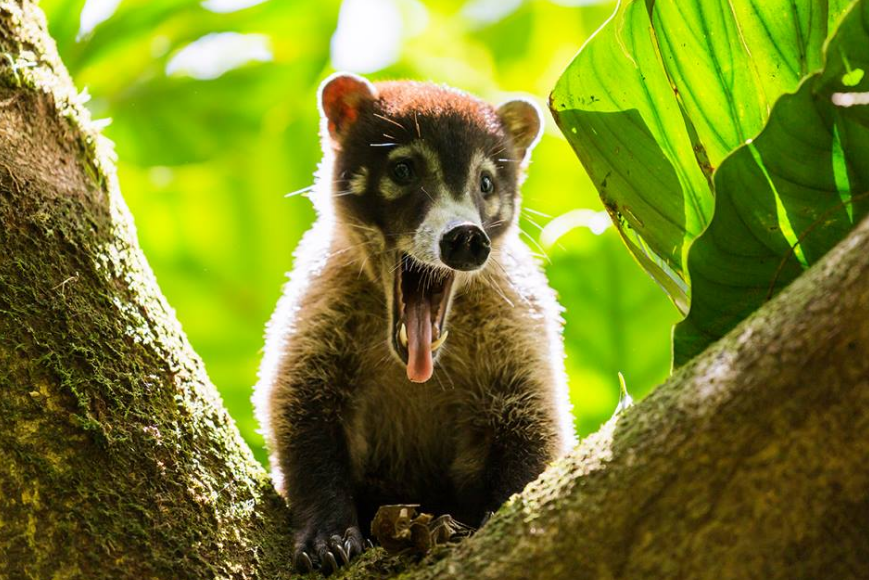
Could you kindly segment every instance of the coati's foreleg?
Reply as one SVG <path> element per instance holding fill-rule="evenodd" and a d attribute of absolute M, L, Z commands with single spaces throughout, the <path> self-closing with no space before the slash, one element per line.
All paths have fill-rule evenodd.
<path fill-rule="evenodd" d="M 299 396 L 284 408 L 288 428 L 286 438 L 279 439 L 283 445 L 280 462 L 289 496 L 295 534 L 293 563 L 300 572 L 309 572 L 317 568 L 327 574 L 334 572 L 363 550 L 363 537 L 359 528 L 356 509 L 352 494 L 352 479 L 350 471 L 350 460 L 342 424 L 333 404 L 316 404 L 323 401 L 321 390 L 320 396 Z"/>
<path fill-rule="evenodd" d="M 481 476 L 484 492 L 481 505 L 485 507 L 483 518 L 495 511 L 512 495 L 521 491 L 529 483 L 538 477 L 545 469 L 552 456 L 552 443 L 533 431 L 532 427 L 538 427 L 540 424 L 526 423 L 520 419 L 506 422 L 496 428 L 495 432 Z"/>
<path fill-rule="evenodd" d="M 530 482 L 537 478 L 556 455 L 558 446 L 558 437 L 554 419 L 532 389 L 518 386 L 507 390 L 492 389 L 497 393 L 484 397 L 480 407 L 483 411 L 474 421 L 473 435 L 459 444 L 457 459 L 453 469 L 453 475 L 463 507 L 462 514 L 471 525 L 483 524 L 512 494 L 519 492 Z"/>

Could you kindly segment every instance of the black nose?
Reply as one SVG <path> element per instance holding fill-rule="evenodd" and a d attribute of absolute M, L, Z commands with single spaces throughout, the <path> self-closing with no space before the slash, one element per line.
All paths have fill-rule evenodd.
<path fill-rule="evenodd" d="M 490 252 L 491 245 L 487 234 L 478 226 L 471 224 L 463 224 L 450 229 L 442 235 L 440 242 L 440 258 L 448 266 L 456 270 L 469 271 L 480 268 L 485 262 Z"/>

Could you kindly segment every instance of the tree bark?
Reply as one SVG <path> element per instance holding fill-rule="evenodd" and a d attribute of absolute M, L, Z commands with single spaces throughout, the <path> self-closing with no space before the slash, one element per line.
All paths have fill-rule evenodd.
<path fill-rule="evenodd" d="M 287 578 L 290 540 L 285 506 L 239 434 L 160 291 L 136 241 L 134 228 L 117 186 L 109 144 L 97 135 L 56 52 L 36 1 L 0 2 L 0 291 L 0 578 Z"/>
<path fill-rule="evenodd" d="M 0 578 L 288 578 L 291 541 L 286 508 L 247 449 L 158 288 L 136 242 L 134 228 L 117 186 L 109 148 L 94 130 L 57 55 L 35 1 L 0 2 L 0 254 Z M 869 258 L 869 220 L 809 272 L 633 408 L 619 415 L 508 502 L 475 537 L 417 562 L 372 550 L 347 572 L 347 578 L 571 578 L 869 578 Z"/>

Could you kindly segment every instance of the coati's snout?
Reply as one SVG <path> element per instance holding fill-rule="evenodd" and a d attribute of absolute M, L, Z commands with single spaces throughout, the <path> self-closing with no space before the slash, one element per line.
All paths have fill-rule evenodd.
<path fill-rule="evenodd" d="M 471 271 L 479 269 L 485 264 L 491 249 L 491 241 L 483 229 L 474 224 L 461 223 L 447 230 L 441 237 L 439 244 L 441 261 L 450 268 L 462 271 Z"/>
<path fill-rule="evenodd" d="M 359 254 L 360 270 L 387 293 L 388 315 L 388 345 L 406 367 L 409 381 L 424 382 L 431 378 L 435 362 L 446 341 L 450 306 L 454 294 L 471 278 L 497 260 L 498 242 L 515 224 L 520 206 L 518 191 L 527 154 L 539 137 L 542 119 L 536 106 L 525 100 L 512 100 L 497 108 L 455 89 L 425 83 L 385 82 L 374 84 L 356 75 L 338 74 L 325 81 L 320 92 L 323 146 L 334 155 L 332 201 L 338 224 L 342 225 L 351 250 Z"/>

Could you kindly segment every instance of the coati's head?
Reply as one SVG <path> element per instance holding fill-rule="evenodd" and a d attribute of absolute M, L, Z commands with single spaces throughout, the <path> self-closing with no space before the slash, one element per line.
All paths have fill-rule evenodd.
<path fill-rule="evenodd" d="M 393 353 L 407 366 L 407 377 L 414 382 L 425 382 L 432 376 L 434 360 L 447 337 L 448 316 L 453 290 L 494 263 L 499 241 L 516 221 L 519 209 L 519 187 L 526 158 L 541 133 L 540 109 L 526 100 L 512 100 L 497 108 L 458 90 L 431 84 L 405 81 L 372 83 L 353 74 L 335 74 L 325 81 L 320 90 L 323 144 L 327 154 L 334 156 L 331 193 L 337 223 L 354 242 L 353 249 L 359 253 L 361 269 L 384 289 L 389 307 L 388 342 Z"/>

